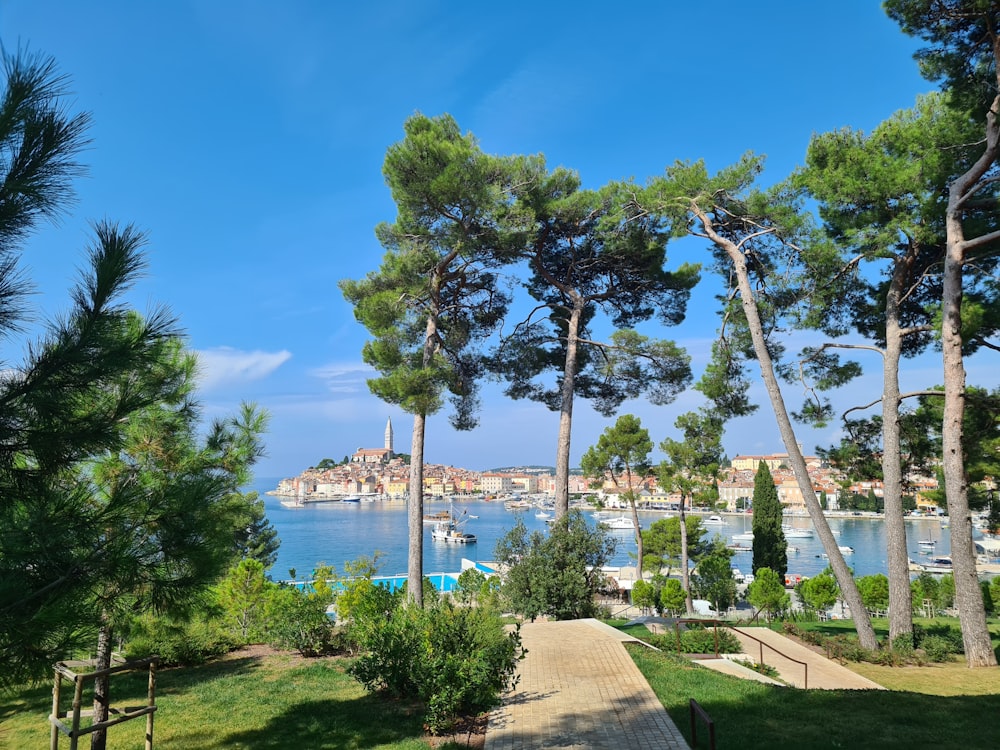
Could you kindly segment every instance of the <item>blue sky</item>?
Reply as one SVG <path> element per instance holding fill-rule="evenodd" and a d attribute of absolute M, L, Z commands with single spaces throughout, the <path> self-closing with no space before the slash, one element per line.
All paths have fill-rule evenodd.
<path fill-rule="evenodd" d="M 677 159 L 703 159 L 716 171 L 750 150 L 768 155 L 767 180 L 779 180 L 801 163 L 811 134 L 846 126 L 870 129 L 932 87 L 920 78 L 911 56 L 916 48 L 871 0 L 824 3 L 721 0 L 711 5 L 675 2 L 601 3 L 326 2 L 315 0 L 281 2 L 4 0 L 0 5 L 0 42 L 52 55 L 72 81 L 73 107 L 93 113 L 88 177 L 77 182 L 78 201 L 57 227 L 45 227 L 30 238 L 23 259 L 45 316 L 65 311 L 92 221 L 106 218 L 136 225 L 149 233 L 149 273 L 131 295 L 140 308 L 165 303 L 178 316 L 202 362 L 200 397 L 207 418 L 232 413 L 242 399 L 256 401 L 272 414 L 267 457 L 257 467 L 260 476 L 289 476 L 325 457 L 339 459 L 359 447 L 380 447 L 386 418 L 393 417 L 397 450 L 408 452 L 411 417 L 369 395 L 360 353 L 366 334 L 337 290 L 338 279 L 360 277 L 378 267 L 383 253 L 372 228 L 396 215 L 380 170 L 386 148 L 401 138 L 403 121 L 414 112 L 449 113 L 491 153 L 544 153 L 549 164 L 578 170 L 586 188 L 629 176 L 643 181 Z M 456 434 L 442 414 L 429 421 L 426 460 L 481 469 L 507 464 L 554 464 L 558 416 L 530 402 L 510 402 L 489 385 L 477 431 Z M 693 298 L 687 323 L 659 334 L 686 345 L 699 374 L 714 333 L 713 280 L 708 276 Z M 730 424 L 725 441 L 728 454 L 783 451 L 762 387 L 756 386 L 759 414 Z M 701 404 L 693 391 L 666 408 L 630 401 L 621 410 L 639 415 L 656 442 L 671 436 L 676 415 Z M 580 402 L 574 411 L 573 462 L 609 423 Z M 941 366 L 934 355 L 907 364 L 904 388 L 939 383 Z M 798 432 L 807 452 L 837 438 L 835 427 Z M 970 363 L 969 383 L 995 387 L 997 379 L 988 361 Z M 671 264 L 706 257 L 704 246 L 684 243 L 668 250 Z M 878 393 L 877 376 L 852 389 Z"/>

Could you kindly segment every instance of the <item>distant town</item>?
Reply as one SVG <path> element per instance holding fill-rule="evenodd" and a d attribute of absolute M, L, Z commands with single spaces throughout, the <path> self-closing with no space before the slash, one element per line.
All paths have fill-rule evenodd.
<path fill-rule="evenodd" d="M 308 501 L 360 495 L 379 496 L 387 500 L 404 499 L 409 493 L 409 465 L 407 459 L 394 453 L 391 418 L 386 424 L 383 448 L 360 448 L 339 464 L 325 464 L 307 469 L 297 476 L 283 479 L 271 494 Z M 515 467 L 481 472 L 440 464 L 424 464 L 424 495 L 434 497 L 481 495 L 491 497 L 555 493 L 555 476 L 551 467 Z M 806 510 L 803 497 L 793 473 L 787 466 L 787 452 L 763 455 L 737 455 L 723 471 L 718 484 L 718 509 L 733 512 L 743 510 L 752 499 L 755 475 L 760 462 L 764 462 L 772 474 L 782 504 L 791 512 Z M 882 498 L 883 490 L 881 481 L 864 481 L 846 485 L 842 474 L 817 457 L 805 456 L 814 491 L 831 511 L 842 508 L 845 495 Z M 609 480 L 587 477 L 578 472 L 571 472 L 568 491 L 572 494 L 595 494 L 607 507 L 622 505 L 620 494 L 625 488 L 617 487 Z M 662 491 L 655 476 L 635 478 L 633 488 L 639 506 L 661 507 L 677 505 L 681 498 Z M 910 475 L 907 483 L 918 511 L 938 512 L 938 505 L 925 494 L 939 487 L 935 477 Z"/>

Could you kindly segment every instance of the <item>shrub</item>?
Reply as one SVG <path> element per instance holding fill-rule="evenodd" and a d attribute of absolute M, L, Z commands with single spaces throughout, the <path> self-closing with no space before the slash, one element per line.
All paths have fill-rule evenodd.
<path fill-rule="evenodd" d="M 926 626 L 914 625 L 914 638 L 916 647 L 926 650 L 925 642 L 930 638 L 935 637 L 940 638 L 949 644 L 951 654 L 964 654 L 964 644 L 960 629 L 947 624 L 936 625 Z"/>
<path fill-rule="evenodd" d="M 201 664 L 213 657 L 226 653 L 238 645 L 222 625 L 220 617 L 211 612 L 196 613 L 190 620 L 178 620 L 154 614 L 145 614 L 131 624 L 125 647 L 128 659 L 139 659 L 155 655 L 160 656 L 162 666 L 185 666 Z"/>
<path fill-rule="evenodd" d="M 716 637 L 714 629 L 699 627 L 693 627 L 681 632 L 681 653 L 690 654 L 700 654 L 715 653 L 716 647 Z M 719 653 L 740 653 L 744 650 L 739 640 L 728 628 L 718 628 L 718 645 Z M 677 638 L 676 633 L 668 633 L 660 635 L 652 635 L 646 641 L 660 650 L 672 653 L 678 653 Z"/>
<path fill-rule="evenodd" d="M 902 634 L 892 640 L 890 650 L 896 652 L 901 658 L 912 658 L 914 651 L 914 639 L 912 635 Z"/>
<path fill-rule="evenodd" d="M 486 710 L 498 704 L 501 694 L 516 683 L 516 663 L 523 655 L 519 631 L 508 632 L 498 611 L 492 606 L 458 607 L 447 599 L 432 602 L 422 609 L 407 603 L 399 603 L 388 611 L 379 608 L 386 602 L 381 599 L 371 606 L 361 600 L 355 610 L 355 616 L 362 610 L 379 614 L 357 621 L 353 636 L 362 652 L 350 668 L 350 673 L 370 691 L 384 691 L 396 697 L 419 699 L 426 707 L 425 723 L 431 732 L 438 733 L 450 729 L 458 715 Z M 370 590 L 368 595 L 380 597 L 377 592 Z"/>
<path fill-rule="evenodd" d="M 955 652 L 952 643 L 948 638 L 938 635 L 929 635 L 921 642 L 921 647 L 930 661 L 938 663 L 949 661 Z"/>
<path fill-rule="evenodd" d="M 265 605 L 266 637 L 268 643 L 274 647 L 295 650 L 304 656 L 316 656 L 328 654 L 340 649 L 334 634 L 333 624 L 326 612 L 326 604 L 323 599 L 311 596 L 296 588 L 282 586 L 272 590 Z"/>
<path fill-rule="evenodd" d="M 828 658 L 839 661 L 843 664 L 847 661 L 861 662 L 871 660 L 872 655 L 860 645 L 857 639 L 844 635 L 836 635 L 822 640 L 822 645 Z"/>

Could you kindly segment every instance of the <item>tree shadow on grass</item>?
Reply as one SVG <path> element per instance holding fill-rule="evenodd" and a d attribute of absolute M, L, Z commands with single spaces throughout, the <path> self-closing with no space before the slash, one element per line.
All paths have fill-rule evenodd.
<path fill-rule="evenodd" d="M 296 704 L 272 719 L 261 729 L 235 733 L 215 739 L 219 746 L 253 749 L 273 748 L 277 749 L 296 748 L 325 749 L 368 748 L 410 740 L 417 743 L 423 735 L 421 711 L 413 706 L 386 700 L 372 694 L 359 698 L 348 700 L 313 700 Z M 182 746 L 190 746 L 183 743 L 190 738 L 180 737 Z"/>

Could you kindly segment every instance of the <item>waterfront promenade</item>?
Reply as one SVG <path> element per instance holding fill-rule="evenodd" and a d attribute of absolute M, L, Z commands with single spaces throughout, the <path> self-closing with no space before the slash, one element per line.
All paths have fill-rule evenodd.
<path fill-rule="evenodd" d="M 485 750 L 527 750 L 537 748 L 587 750 L 686 750 L 688 745 L 622 644 L 634 639 L 596 620 L 524 623 L 520 631 L 527 656 L 519 665 L 520 681 L 501 706 L 491 713 L 485 741 Z"/>

